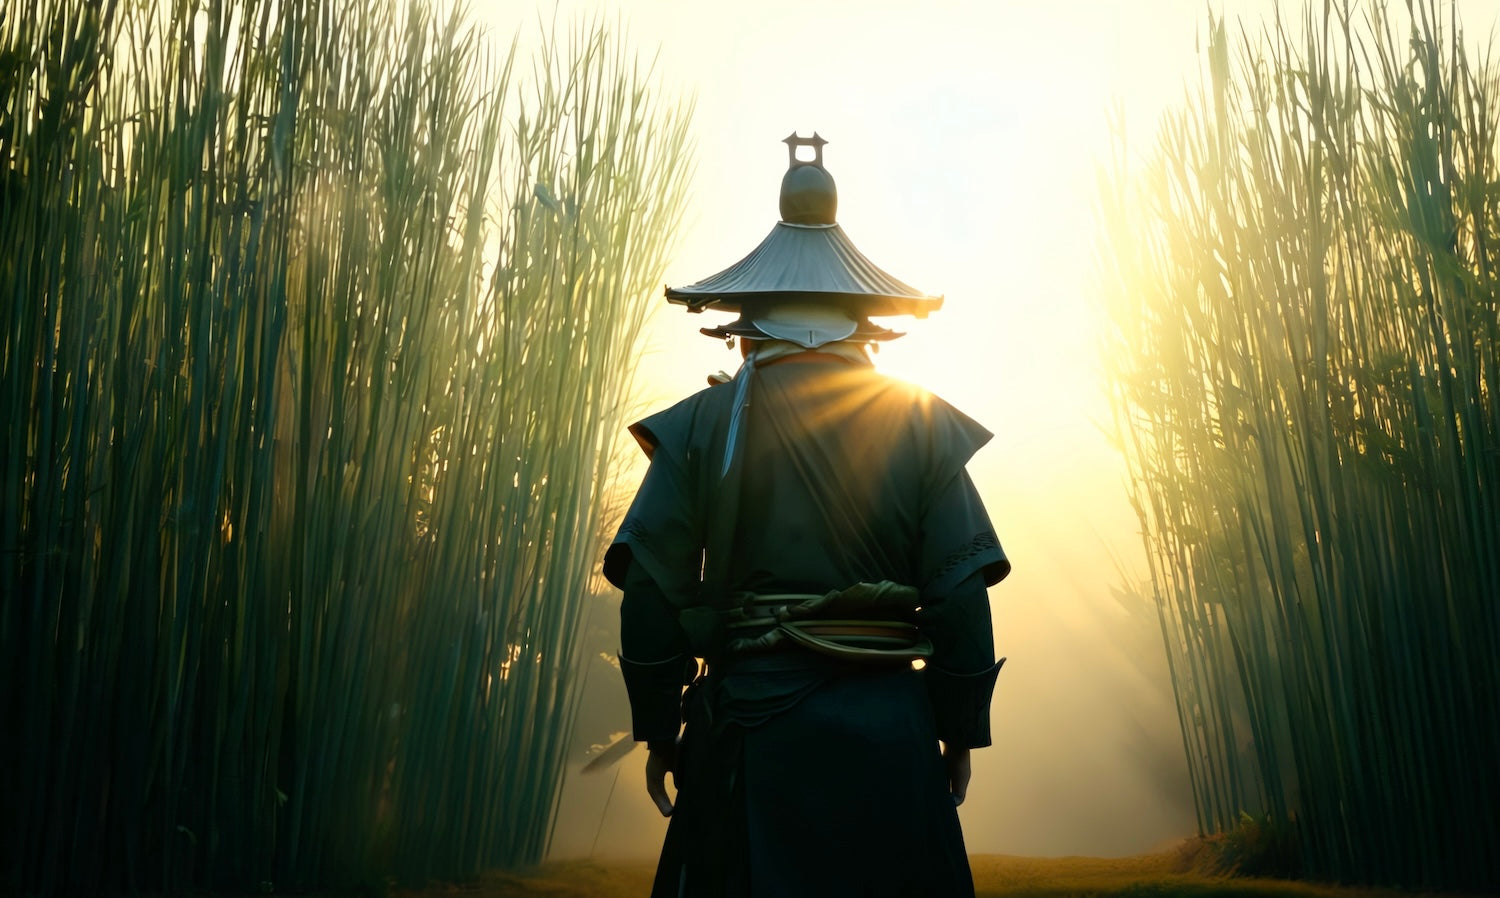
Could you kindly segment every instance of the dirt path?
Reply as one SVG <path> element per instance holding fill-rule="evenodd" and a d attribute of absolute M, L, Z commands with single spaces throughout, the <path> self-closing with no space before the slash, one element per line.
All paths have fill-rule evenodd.
<path fill-rule="evenodd" d="M 1208 896 L 1306 898 L 1439 898 L 1429 893 L 1341 888 L 1272 880 L 1230 879 L 1183 872 L 1179 856 L 1168 853 L 1118 859 L 1080 858 L 1024 858 L 981 854 L 971 858 L 978 898 L 1033 898 L 1106 898 L 1196 898 Z M 655 865 L 646 861 L 575 861 L 552 863 L 525 873 L 487 875 L 475 884 L 396 893 L 404 898 L 433 898 L 462 895 L 466 898 L 520 898 L 524 896 L 550 896 L 554 898 L 647 898 Z"/>

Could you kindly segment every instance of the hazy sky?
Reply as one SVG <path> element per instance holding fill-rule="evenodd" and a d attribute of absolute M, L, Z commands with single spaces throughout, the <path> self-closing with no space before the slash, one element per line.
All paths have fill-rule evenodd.
<path fill-rule="evenodd" d="M 1115 601 L 1113 590 L 1145 574 L 1134 517 L 1125 499 L 1123 466 L 1102 435 L 1108 417 L 1095 353 L 1092 198 L 1098 164 L 1109 147 L 1109 111 L 1118 106 L 1135 145 L 1148 146 L 1158 117 L 1197 75 L 1206 13 L 1204 0 L 922 0 L 759 0 L 750 4 L 698 0 L 563 0 L 558 18 L 601 12 L 657 63 L 666 91 L 696 98 L 696 168 L 689 221 L 665 281 L 683 285 L 727 267 L 751 250 L 774 224 L 786 150 L 779 141 L 794 130 L 827 138 L 823 161 L 839 185 L 839 222 L 862 251 L 888 272 L 947 301 L 929 321 L 903 323 L 910 335 L 880 352 L 879 367 L 923 384 L 970 413 L 997 435 L 970 466 L 1016 570 L 991 593 L 998 651 L 1010 659 L 999 680 L 993 708 L 994 747 L 975 754 L 974 781 L 962 814 L 971 851 L 1016 854 L 1120 854 L 1144 851 L 1195 830 L 1190 797 L 1153 609 Z M 643 751 L 629 757 L 605 814 L 610 776 L 571 779 L 554 855 L 588 854 L 597 832 L 600 854 L 654 854 L 664 829 L 642 790 Z M 662 302 L 642 370 L 643 404 L 659 406 L 699 388 L 710 370 L 733 369 L 739 357 L 696 332 L 707 321 Z M 475 8 L 503 36 L 551 15 L 525 3 L 498 0 Z M 1458 4 L 1469 35 L 1489 35 L 1500 3 L 1476 0 Z M 1257 32 L 1273 3 L 1243 0 L 1209 4 Z M 1288 2 L 1282 14 L 1300 18 L 1301 3 Z"/>

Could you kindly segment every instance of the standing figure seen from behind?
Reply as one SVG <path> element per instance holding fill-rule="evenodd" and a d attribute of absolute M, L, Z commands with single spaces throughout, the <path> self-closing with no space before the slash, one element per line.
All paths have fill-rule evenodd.
<path fill-rule="evenodd" d="M 957 813 L 969 784 L 969 750 L 990 745 L 989 707 L 997 670 L 987 592 L 1010 568 L 965 465 L 991 435 L 973 420 L 919 387 L 884 376 L 871 365 L 871 345 L 901 335 L 871 322 L 870 316 L 925 315 L 942 304 L 884 273 L 860 254 L 835 222 L 836 194 L 821 159 L 822 139 L 793 137 L 781 198 L 782 221 L 747 259 L 699 284 L 667 292 L 674 302 L 740 313 L 738 320 L 701 332 L 740 343 L 744 362 L 734 375 L 631 427 L 650 460 L 649 470 L 605 559 L 604 574 L 622 591 L 620 660 L 631 702 L 634 738 L 648 743 L 647 788 L 669 822 L 652 898 L 838 898 L 842 896 L 973 896 L 973 886 Z M 797 160 L 798 146 L 812 146 L 813 160 Z"/>

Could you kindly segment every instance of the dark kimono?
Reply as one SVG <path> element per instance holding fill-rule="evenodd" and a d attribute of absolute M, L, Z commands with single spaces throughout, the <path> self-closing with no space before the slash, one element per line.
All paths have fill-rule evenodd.
<path fill-rule="evenodd" d="M 605 561 L 605 575 L 623 590 L 621 663 L 631 700 L 634 737 L 652 743 L 682 738 L 674 779 L 678 793 L 652 895 L 667 896 L 971 896 L 972 880 L 938 742 L 973 748 L 990 744 L 988 707 L 997 669 L 986 590 L 1010 569 L 964 464 L 991 434 L 940 399 L 840 355 L 807 350 L 756 366 L 742 417 L 733 424 L 736 384 L 711 387 L 632 427 L 652 463 Z M 718 611 L 745 593 L 821 593 L 882 579 L 919 588 L 920 607 L 913 617 L 934 648 L 927 666 L 853 664 L 796 648 L 744 658 L 725 652 Z M 698 669 L 693 657 L 707 657 L 707 674 L 682 691 Z M 735 452 L 725 453 L 732 428 L 740 431 Z"/>

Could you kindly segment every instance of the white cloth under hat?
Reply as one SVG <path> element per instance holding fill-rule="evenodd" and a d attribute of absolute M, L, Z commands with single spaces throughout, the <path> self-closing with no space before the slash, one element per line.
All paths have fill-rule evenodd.
<path fill-rule="evenodd" d="M 751 317 L 751 323 L 768 338 L 787 341 L 808 349 L 813 349 L 849 338 L 857 329 L 858 323 L 841 308 L 817 303 L 778 303 Z"/>

